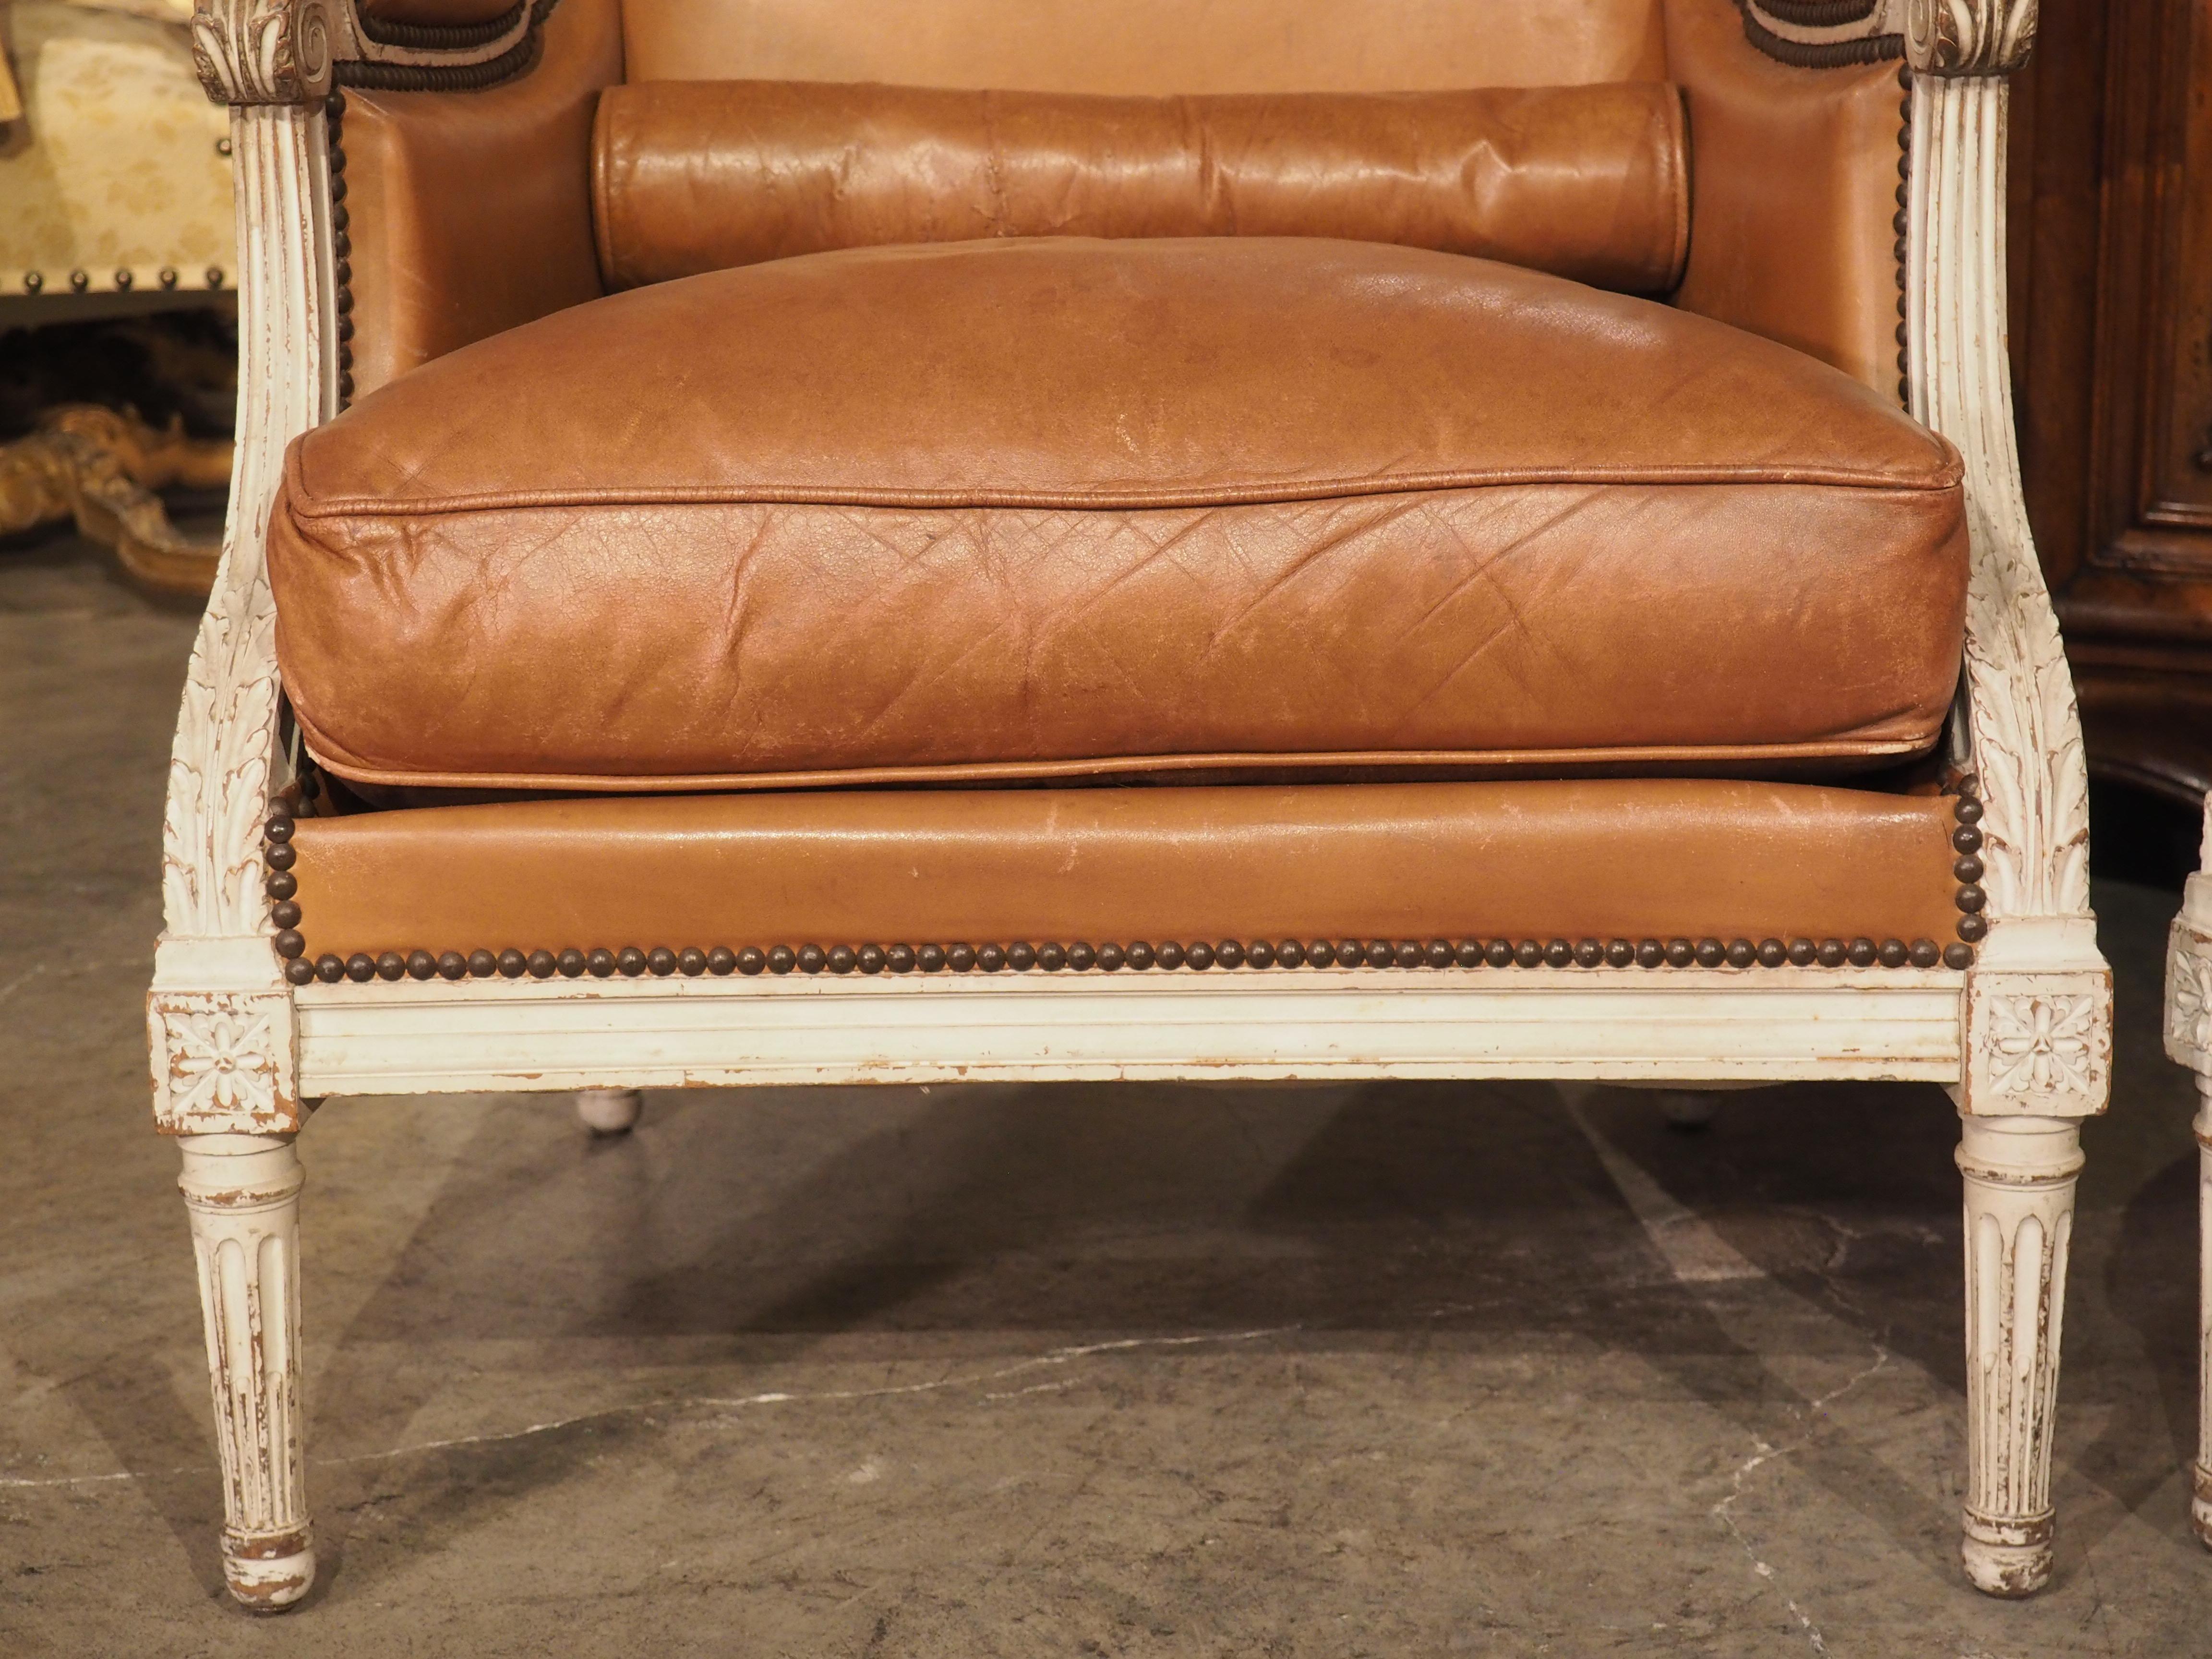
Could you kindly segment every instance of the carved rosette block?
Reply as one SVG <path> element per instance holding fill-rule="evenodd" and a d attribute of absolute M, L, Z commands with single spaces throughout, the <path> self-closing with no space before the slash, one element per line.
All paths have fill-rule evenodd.
<path fill-rule="evenodd" d="M 157 1128 L 170 1133 L 267 1133 L 295 1132 L 301 1119 L 290 999 L 282 992 L 156 992 L 149 997 L 149 1036 L 155 1062 L 155 1113 Z"/>
<path fill-rule="evenodd" d="M 1903 31 L 1908 60 L 1916 74 L 1942 76 L 1983 76 L 2003 75 L 2025 65 L 2032 52 L 2038 25 L 2039 0 L 1905 0 Z"/>
<path fill-rule="evenodd" d="M 1967 1576 L 1976 1587 L 1996 1596 L 2022 1597 L 2042 1587 L 2050 1576 L 2053 1532 L 2051 1487 L 2054 1407 L 2059 1365 L 2064 1288 L 2076 1179 L 2081 1164 L 2076 1122 L 2044 1118 L 1965 1118 L 1957 1160 L 1964 1179 L 1968 1438 L 1962 1555 Z"/>
<path fill-rule="evenodd" d="M 1978 1115 L 2030 1115 L 2070 1118 L 2101 1114 L 2109 1100 L 2112 1053 L 2111 977 L 2108 970 L 2004 971 L 1993 969 L 1970 974 L 1965 1000 L 1963 1109 Z"/>
<path fill-rule="evenodd" d="M 2171 1059 L 2205 1077 L 2212 1075 L 2212 932 L 2191 920 L 2192 905 L 2175 920 L 2169 934 L 2164 1029 L 2166 1051 Z M 2192 890 L 2204 879 L 2192 878 Z"/>
<path fill-rule="evenodd" d="M 305 1493 L 301 1414 L 297 1205 L 303 1176 L 289 1136 L 216 1134 L 182 1139 L 183 1172 L 179 1183 L 188 1207 L 198 1266 L 226 1512 L 222 1548 L 227 1581 L 233 1595 L 250 1609 L 274 1613 L 295 1603 L 312 1584 L 315 1566 Z"/>

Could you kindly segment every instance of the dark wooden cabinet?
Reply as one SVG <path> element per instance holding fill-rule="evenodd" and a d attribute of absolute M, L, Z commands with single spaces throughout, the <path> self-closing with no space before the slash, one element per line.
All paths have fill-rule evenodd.
<path fill-rule="evenodd" d="M 2044 0 L 2038 58 L 2015 87 L 2008 210 L 2012 360 L 2029 514 L 2077 679 L 2093 776 L 2194 804 L 2212 784 L 2212 0 Z"/>

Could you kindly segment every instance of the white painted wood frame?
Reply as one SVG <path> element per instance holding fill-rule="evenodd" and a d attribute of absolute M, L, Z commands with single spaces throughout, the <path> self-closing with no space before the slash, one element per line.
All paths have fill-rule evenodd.
<path fill-rule="evenodd" d="M 528 56 L 520 30 L 450 53 L 374 42 L 344 0 L 201 0 L 193 30 L 203 80 L 232 111 L 241 267 L 240 440 L 224 557 L 191 661 L 171 765 L 164 846 L 166 921 L 148 1006 L 157 1127 L 181 1139 L 227 1487 L 224 1553 L 231 1589 L 246 1607 L 274 1611 L 304 1595 L 314 1567 L 301 1470 L 295 1134 L 322 1094 L 521 1089 L 617 1091 L 693 1084 L 1076 1079 L 1577 1078 L 1692 1085 L 1863 1077 L 1942 1082 L 1961 1110 L 1969 1380 L 1963 1559 L 1971 1581 L 1995 1595 L 2028 1594 L 2051 1570 L 2051 1418 L 2081 1119 L 2106 1104 L 2111 989 L 2087 906 L 2086 776 L 2072 688 L 2021 505 L 2004 337 L 2004 74 L 2026 58 L 2035 0 L 1879 0 L 1862 21 L 1811 28 L 1758 12 L 1778 38 L 1823 46 L 1901 31 L 1913 76 L 1908 291 L 1911 408 L 1966 457 L 1972 571 L 1954 754 L 1980 777 L 1990 933 L 1969 972 L 1590 969 L 1166 977 L 416 983 L 288 987 L 270 941 L 258 832 L 268 796 L 287 777 L 276 740 L 279 688 L 263 544 L 284 446 L 336 407 L 336 311 L 324 102 L 337 59 L 453 65 Z"/>

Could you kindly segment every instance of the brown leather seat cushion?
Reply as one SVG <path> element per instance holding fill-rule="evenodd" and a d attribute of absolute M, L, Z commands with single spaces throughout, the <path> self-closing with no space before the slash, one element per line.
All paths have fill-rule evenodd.
<path fill-rule="evenodd" d="M 1824 787 L 1694 779 L 1345 786 L 803 792 L 539 800 L 298 819 L 295 831 L 296 895 L 307 957 L 568 950 L 921 945 L 1418 939 L 1537 941 L 1835 939 L 1956 945 L 1950 800 Z"/>
<path fill-rule="evenodd" d="M 1681 280 L 1689 210 L 1681 97 L 1666 83 L 1406 94 L 1323 94 L 1144 98 L 748 81 L 658 82 L 610 88 L 600 96 L 594 131 L 594 220 L 603 276 L 610 288 L 634 286 L 774 258 L 848 247 L 1012 236 L 1317 235 L 1399 244 L 1499 259 L 1625 292 L 1663 293 Z"/>
<path fill-rule="evenodd" d="M 312 750 L 341 775 L 386 783 L 632 789 L 1326 766 L 1711 768 L 1875 764 L 1933 744 L 1960 665 L 1967 550 L 1956 453 L 1869 390 L 1797 352 L 1662 307 L 1483 260 L 1377 245 L 1294 239 L 1036 240 L 852 250 L 722 271 L 592 301 L 455 352 L 393 382 L 295 444 L 270 532 L 283 680 Z"/>

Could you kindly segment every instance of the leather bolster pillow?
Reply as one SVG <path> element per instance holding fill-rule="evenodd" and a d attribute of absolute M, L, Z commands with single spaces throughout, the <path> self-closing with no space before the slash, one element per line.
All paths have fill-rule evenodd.
<path fill-rule="evenodd" d="M 799 254 L 867 246 L 1042 234 L 1120 238 L 1228 235 L 1336 237 L 1486 257 L 1621 291 L 1654 294 L 1677 284 L 1686 253 L 1688 203 L 1682 107 L 1676 88 L 1661 82 L 1432 93 L 1136 98 L 778 82 L 665 82 L 611 87 L 601 94 L 594 135 L 594 213 L 602 274 L 613 289 Z"/>

